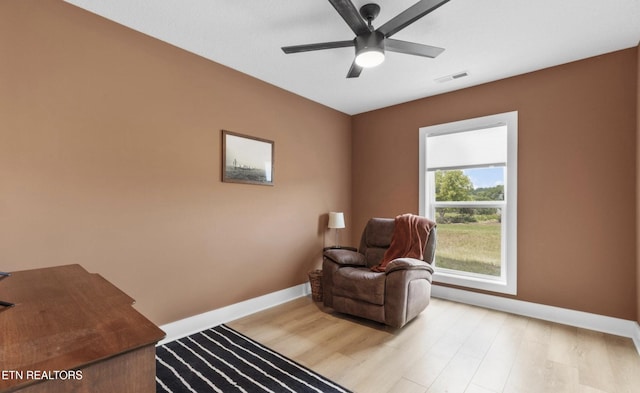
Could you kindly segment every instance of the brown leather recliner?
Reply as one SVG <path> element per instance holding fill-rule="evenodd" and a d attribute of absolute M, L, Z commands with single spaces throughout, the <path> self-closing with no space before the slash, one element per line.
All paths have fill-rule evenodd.
<path fill-rule="evenodd" d="M 423 260 L 411 258 L 399 258 L 390 262 L 384 272 L 374 272 L 370 268 L 379 264 L 390 245 L 396 220 L 387 218 L 371 218 L 363 231 L 358 252 L 342 249 L 331 249 L 324 252 L 323 269 L 323 301 L 325 306 L 330 307 L 339 312 L 349 314 L 383 323 L 399 329 L 423 311 L 429 305 L 433 270 L 432 264 L 436 245 L 436 227 L 432 228 L 423 251 Z"/>

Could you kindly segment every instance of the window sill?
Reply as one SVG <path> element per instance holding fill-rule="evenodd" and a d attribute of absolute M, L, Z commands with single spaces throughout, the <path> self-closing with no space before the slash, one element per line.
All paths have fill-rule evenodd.
<path fill-rule="evenodd" d="M 517 289 L 513 279 L 510 286 L 505 279 L 497 277 L 496 279 L 457 274 L 439 271 L 436 271 L 433 276 L 433 282 L 447 284 L 467 288 L 476 289 L 498 293 L 513 295 L 517 295 Z"/>

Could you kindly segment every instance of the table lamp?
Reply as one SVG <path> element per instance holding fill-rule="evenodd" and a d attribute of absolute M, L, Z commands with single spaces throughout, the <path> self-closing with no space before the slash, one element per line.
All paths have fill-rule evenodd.
<path fill-rule="evenodd" d="M 329 218 L 328 229 L 335 229 L 335 244 L 332 248 L 340 248 L 338 240 L 339 229 L 345 228 L 344 216 L 343 212 L 329 212 Z"/>

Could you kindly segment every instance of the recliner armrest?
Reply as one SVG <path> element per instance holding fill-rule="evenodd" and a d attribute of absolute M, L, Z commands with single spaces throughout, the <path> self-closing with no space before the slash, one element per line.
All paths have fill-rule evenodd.
<path fill-rule="evenodd" d="M 399 258 L 390 262 L 387 266 L 385 272 L 387 274 L 394 271 L 403 270 L 426 270 L 433 274 L 434 270 L 431 265 L 424 261 L 412 258 Z"/>
<path fill-rule="evenodd" d="M 324 251 L 324 256 L 330 260 L 338 264 L 348 266 L 366 266 L 366 260 L 364 255 L 357 252 L 352 251 L 343 249 L 333 249 Z"/>

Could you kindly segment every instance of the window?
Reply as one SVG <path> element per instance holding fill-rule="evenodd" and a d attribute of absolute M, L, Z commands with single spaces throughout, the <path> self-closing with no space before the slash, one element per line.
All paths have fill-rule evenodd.
<path fill-rule="evenodd" d="M 436 251 L 434 281 L 478 289 L 511 294 L 516 294 L 517 274 L 517 111 L 421 128 L 420 133 L 420 213 L 435 220 L 438 225 L 438 240 Z"/>

